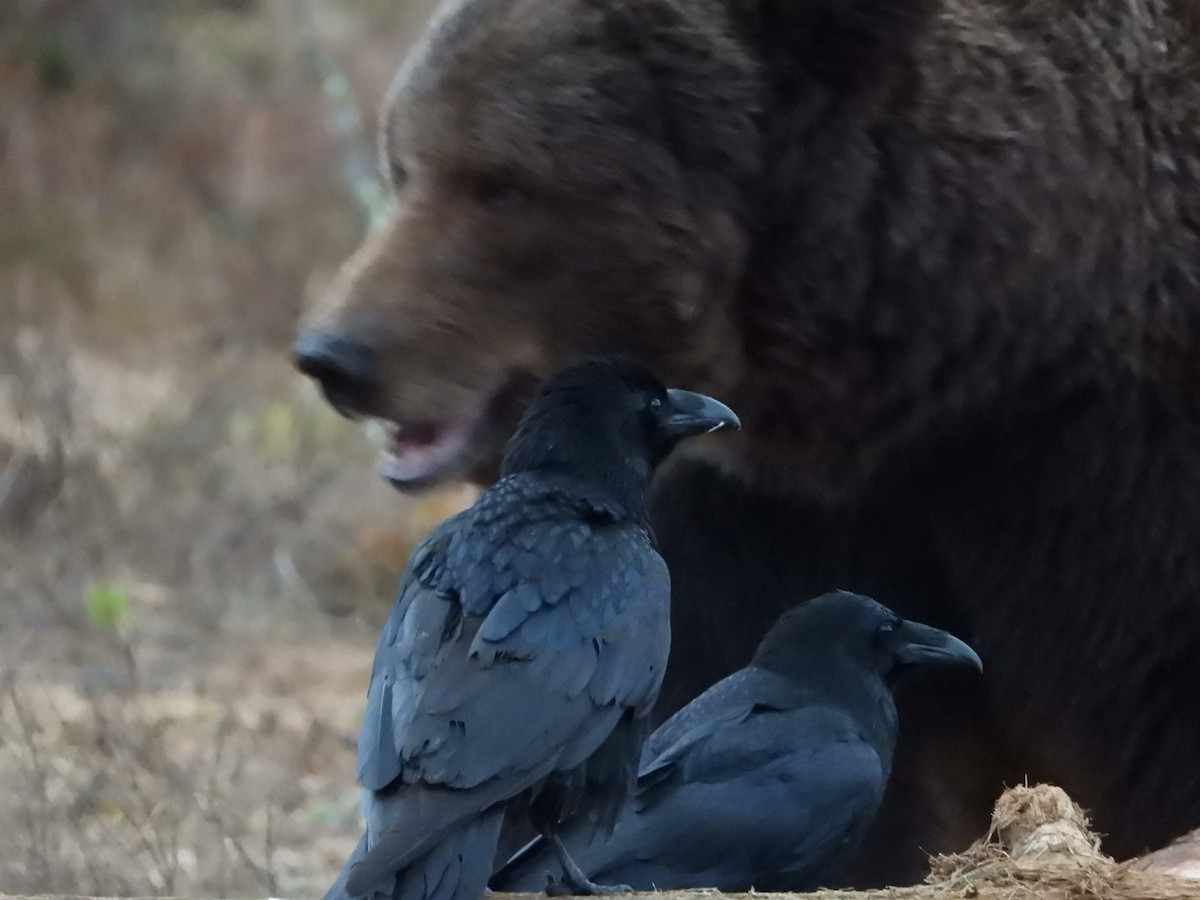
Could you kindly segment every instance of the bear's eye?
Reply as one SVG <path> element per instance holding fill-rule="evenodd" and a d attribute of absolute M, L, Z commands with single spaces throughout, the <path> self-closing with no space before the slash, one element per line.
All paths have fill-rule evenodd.
<path fill-rule="evenodd" d="M 389 172 L 393 188 L 397 191 L 401 190 L 406 184 L 409 178 L 409 174 L 406 168 L 401 164 L 397 162 L 391 162 L 389 165 Z"/>
<path fill-rule="evenodd" d="M 511 179 L 496 176 L 479 178 L 474 185 L 474 199 L 481 205 L 491 207 L 501 207 L 522 205 L 530 199 L 529 192 L 522 186 Z"/>

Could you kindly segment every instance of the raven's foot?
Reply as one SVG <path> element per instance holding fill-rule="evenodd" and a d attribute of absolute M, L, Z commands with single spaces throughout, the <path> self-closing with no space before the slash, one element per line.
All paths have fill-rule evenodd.
<path fill-rule="evenodd" d="M 604 896 L 628 893 L 632 893 L 633 889 L 627 885 L 599 885 L 585 878 L 580 881 L 565 875 L 559 880 L 548 874 L 545 892 L 550 897 L 577 896 Z"/>
<path fill-rule="evenodd" d="M 562 879 L 556 879 L 548 875 L 545 893 L 550 896 L 603 896 L 627 893 L 632 893 L 632 888 L 627 885 L 599 885 L 589 880 L 570 856 L 558 835 L 545 835 L 551 844 L 563 870 Z"/>

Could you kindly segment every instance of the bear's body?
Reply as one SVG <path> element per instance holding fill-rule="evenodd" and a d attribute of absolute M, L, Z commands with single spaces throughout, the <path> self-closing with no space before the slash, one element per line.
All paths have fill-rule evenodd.
<path fill-rule="evenodd" d="M 927 852 L 959 848 L 982 831 L 1002 783 L 1051 779 L 1085 806 L 1117 856 L 1154 848 L 1200 821 L 1200 516 L 1200 37 L 1187 0 L 1032 0 L 1019 6 L 994 0 L 457 0 L 446 8 L 397 80 L 383 124 L 386 154 L 400 192 L 397 217 L 351 260 L 297 355 L 340 408 L 396 422 L 392 475 L 405 488 L 468 474 L 486 482 L 531 382 L 578 353 L 625 349 L 645 359 L 665 378 L 725 398 L 742 417 L 744 436 L 673 462 L 658 481 L 654 523 L 674 580 L 674 643 L 660 717 L 741 665 L 779 611 L 833 587 L 861 592 L 970 641 L 985 660 L 984 686 L 900 695 L 903 728 L 890 796 L 853 880 L 861 884 L 919 878 Z"/>

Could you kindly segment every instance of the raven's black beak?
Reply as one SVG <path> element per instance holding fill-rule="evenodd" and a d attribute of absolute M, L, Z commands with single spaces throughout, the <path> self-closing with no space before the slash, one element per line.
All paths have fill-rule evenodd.
<path fill-rule="evenodd" d="M 982 661 L 973 649 L 965 643 L 947 632 L 914 622 L 905 621 L 895 632 L 895 657 L 900 664 L 907 666 L 936 665 L 969 665 L 982 673 Z"/>
<path fill-rule="evenodd" d="M 737 416 L 728 406 L 706 395 L 679 389 L 669 389 L 667 393 L 667 402 L 661 412 L 662 429 L 671 437 L 681 437 L 730 429 L 740 429 L 741 423 Z"/>

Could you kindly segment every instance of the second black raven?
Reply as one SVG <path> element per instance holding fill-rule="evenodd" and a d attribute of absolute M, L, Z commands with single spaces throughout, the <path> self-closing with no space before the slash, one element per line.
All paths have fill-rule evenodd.
<path fill-rule="evenodd" d="M 637 890 L 713 887 L 726 892 L 815 890 L 833 876 L 862 840 L 878 809 L 889 775 L 898 722 L 891 689 L 902 674 L 918 666 L 943 663 L 982 667 L 978 656 L 966 644 L 945 632 L 903 619 L 879 603 L 859 595 L 835 591 L 787 611 L 763 638 L 750 665 L 716 684 L 662 725 L 646 744 L 634 800 L 626 807 L 609 839 L 571 826 L 561 836 L 572 857 L 591 879 L 623 881 Z M 514 856 L 491 880 L 493 890 L 516 892 L 543 890 L 553 857 L 540 837 Z"/>
<path fill-rule="evenodd" d="M 625 361 L 595 359 L 570 366 L 543 384 L 508 446 L 500 480 L 469 509 L 443 522 L 412 555 L 376 654 L 359 744 L 358 773 L 364 791 L 365 833 L 327 898 L 384 897 L 400 900 L 479 900 L 491 871 L 504 815 L 521 809 L 558 850 L 565 880 L 574 891 L 601 890 L 581 878 L 555 836 L 560 823 L 571 815 L 604 830 L 612 824 L 633 788 L 649 710 L 658 693 L 669 648 L 669 577 L 648 530 L 645 496 L 654 468 L 681 438 L 740 425 L 731 410 L 705 395 L 666 389 L 645 369 Z"/>

